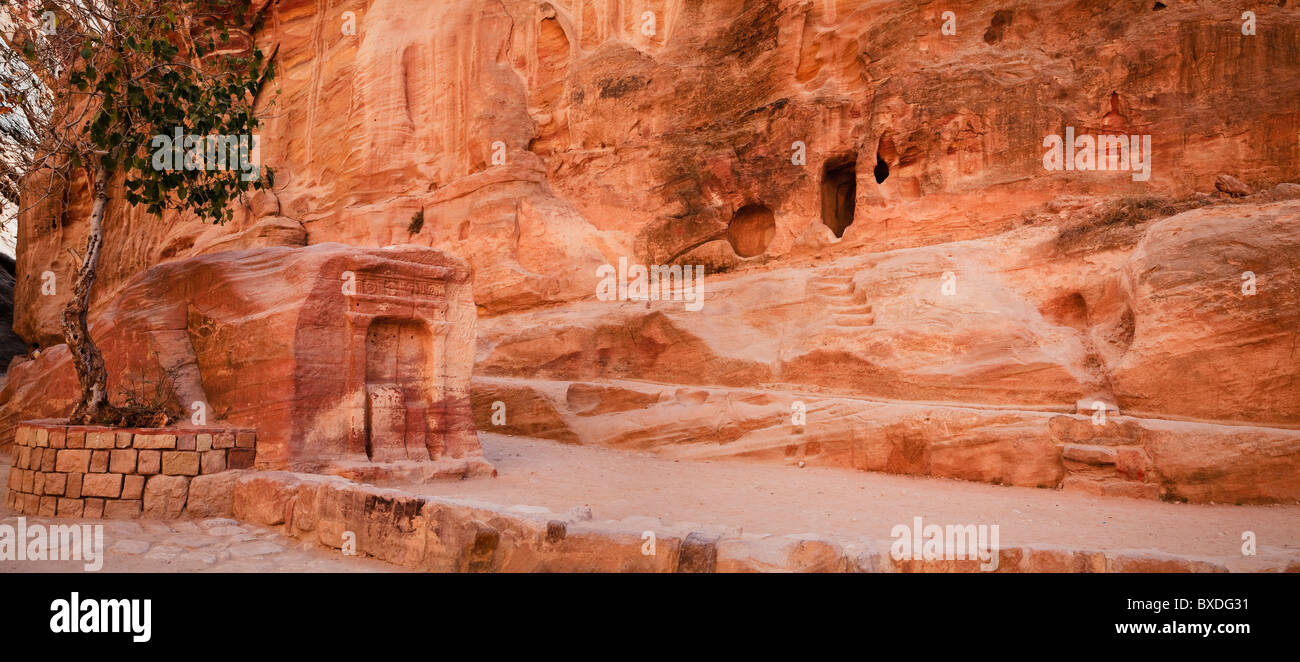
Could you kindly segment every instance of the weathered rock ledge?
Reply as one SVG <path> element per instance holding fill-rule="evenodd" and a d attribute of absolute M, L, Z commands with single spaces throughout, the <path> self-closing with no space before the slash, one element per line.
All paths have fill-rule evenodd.
<path fill-rule="evenodd" d="M 233 516 L 251 523 L 281 527 L 288 536 L 336 549 L 346 549 L 407 568 L 443 572 L 978 572 L 980 560 L 894 561 L 888 550 L 869 540 L 842 540 L 813 534 L 777 536 L 746 533 L 708 527 L 697 529 L 663 524 L 652 518 L 631 518 L 606 522 L 584 521 L 582 515 L 559 515 L 541 507 L 499 505 L 473 500 L 426 496 L 319 475 L 284 472 L 245 472 L 234 485 Z M 1227 572 L 1231 568 L 1215 560 L 1173 555 L 1153 550 L 1088 550 L 1049 545 L 1026 545 L 999 549 L 997 572 Z M 1300 558 L 1271 567 L 1272 571 L 1300 571 Z"/>

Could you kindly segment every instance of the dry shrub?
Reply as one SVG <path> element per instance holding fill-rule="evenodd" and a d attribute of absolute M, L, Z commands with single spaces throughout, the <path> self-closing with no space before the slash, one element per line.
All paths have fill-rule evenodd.
<path fill-rule="evenodd" d="M 422 208 L 414 213 L 408 225 L 408 233 L 412 235 L 420 233 L 423 227 L 424 221 L 424 213 Z"/>
<path fill-rule="evenodd" d="M 112 427 L 137 428 L 163 428 L 180 419 L 182 413 L 174 403 L 174 385 L 169 375 L 163 371 L 158 378 L 143 377 L 128 387 L 121 388 L 118 393 L 123 404 L 117 405 L 111 404 L 103 408 L 94 424 Z"/>
<path fill-rule="evenodd" d="M 1135 227 L 1152 219 L 1163 218 L 1206 204 L 1199 198 L 1176 200 L 1154 196 L 1146 195 L 1121 197 L 1106 201 L 1100 209 L 1091 213 L 1081 221 L 1061 230 L 1057 238 L 1057 246 L 1063 249 L 1077 248 L 1084 244 L 1103 243 L 1106 236 L 1116 234 L 1127 235 L 1123 230 Z"/>

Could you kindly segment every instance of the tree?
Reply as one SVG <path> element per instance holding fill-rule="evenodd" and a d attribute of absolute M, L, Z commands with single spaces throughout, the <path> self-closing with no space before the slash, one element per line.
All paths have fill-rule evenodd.
<path fill-rule="evenodd" d="M 70 420 L 75 424 L 119 422 L 119 411 L 108 402 L 106 369 L 101 352 L 89 334 L 87 316 L 103 241 L 103 222 L 111 192 L 120 191 L 128 204 L 145 206 L 156 217 L 171 209 L 187 212 L 207 222 L 223 223 L 233 217 L 232 202 L 249 190 L 271 187 L 275 173 L 256 164 L 254 131 L 260 123 L 252 110 L 257 96 L 274 73 L 272 63 L 249 39 L 233 40 L 228 25 L 245 26 L 247 1 L 223 0 L 0 0 L 0 20 L 6 12 L 18 27 L 9 41 L 0 41 L 0 197 L 25 210 L 83 177 L 92 198 L 87 239 L 69 301 L 63 313 L 62 328 L 82 390 Z M 46 184 L 44 190 L 30 190 L 34 175 L 41 173 Z"/>

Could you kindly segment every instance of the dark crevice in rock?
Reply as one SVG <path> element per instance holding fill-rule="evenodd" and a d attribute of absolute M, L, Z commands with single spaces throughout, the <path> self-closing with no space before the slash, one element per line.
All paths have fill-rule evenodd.
<path fill-rule="evenodd" d="M 850 156 L 826 161 L 823 172 L 821 198 L 823 223 L 831 229 L 836 237 L 842 237 L 846 229 L 854 220 L 856 197 L 856 157 Z"/>

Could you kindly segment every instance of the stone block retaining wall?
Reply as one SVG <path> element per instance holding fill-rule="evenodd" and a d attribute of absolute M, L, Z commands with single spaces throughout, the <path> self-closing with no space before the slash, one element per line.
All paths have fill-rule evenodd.
<path fill-rule="evenodd" d="M 256 432 L 245 428 L 211 427 L 159 429 L 70 426 L 61 421 L 46 420 L 23 422 L 17 428 L 5 498 L 11 508 L 26 515 L 89 518 L 181 517 L 193 491 L 197 491 L 196 512 L 207 509 L 208 500 L 222 498 L 217 493 L 223 485 L 228 495 L 232 482 L 217 476 L 230 470 L 252 468 L 256 452 Z"/>

